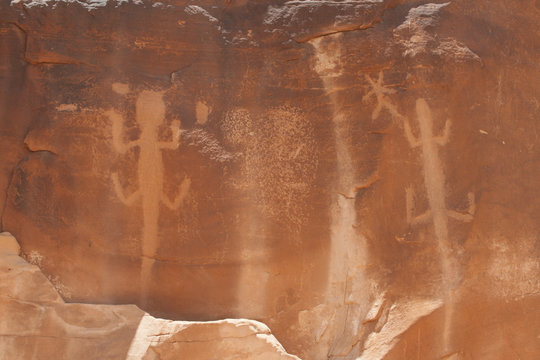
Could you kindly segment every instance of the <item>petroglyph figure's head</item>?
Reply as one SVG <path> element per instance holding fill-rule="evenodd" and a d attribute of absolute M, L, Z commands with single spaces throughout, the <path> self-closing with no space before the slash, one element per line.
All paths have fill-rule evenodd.
<path fill-rule="evenodd" d="M 136 103 L 136 113 L 137 121 L 144 132 L 145 129 L 149 130 L 156 129 L 163 122 L 165 115 L 165 104 L 163 100 L 163 93 L 161 92 L 145 90 L 141 92 L 138 97 Z"/>

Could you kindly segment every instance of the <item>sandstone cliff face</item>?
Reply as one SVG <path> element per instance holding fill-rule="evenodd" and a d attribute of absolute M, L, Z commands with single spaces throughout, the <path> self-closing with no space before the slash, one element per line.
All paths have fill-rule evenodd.
<path fill-rule="evenodd" d="M 308 1 L 123 1 L 13 0 L 0 3 L 1 62 L 0 129 L 1 143 L 0 202 L 2 230 L 16 234 L 27 260 L 41 267 L 67 302 L 135 303 L 153 315 L 182 320 L 215 320 L 229 317 L 250 318 L 266 322 L 288 351 L 305 359 L 480 359 L 538 358 L 539 313 L 539 124 L 539 4 L 534 1 L 480 1 L 423 2 L 402 0 Z M 165 355 L 174 342 L 160 348 Z"/>
<path fill-rule="evenodd" d="M 257 359 L 294 360 L 299 358 L 287 354 L 264 324 L 252 320 L 234 319 L 206 322 L 173 321 L 155 318 L 132 305 L 111 305 L 65 304 L 54 287 L 35 265 L 31 265 L 19 256 L 19 246 L 10 233 L 0 233 L 0 277 L 1 281 L 0 306 L 0 359 L 116 359 L 139 360 L 192 359 Z"/>

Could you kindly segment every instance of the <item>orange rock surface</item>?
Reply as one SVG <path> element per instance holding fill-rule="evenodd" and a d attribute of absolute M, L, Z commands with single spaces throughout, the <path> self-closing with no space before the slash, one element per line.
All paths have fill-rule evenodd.
<path fill-rule="evenodd" d="M 14 237 L 7 233 L 0 233 L 0 287 L 0 359 L 115 359 L 138 360 L 193 359 L 197 360 L 222 359 L 299 360 L 294 356 L 289 356 L 264 324 L 250 320 L 238 319 L 204 322 L 173 321 L 155 318 L 132 305 L 114 305 L 66 304 L 53 286 L 37 267 L 28 263 L 19 256 L 19 247 Z"/>
<path fill-rule="evenodd" d="M 540 325 L 540 150 L 539 145 L 540 5 L 537 1 L 463 0 L 430 3 L 407 0 L 290 1 L 84 0 L 13 0 L 0 3 L 0 228 L 17 236 L 24 258 L 41 269 L 67 303 L 134 304 L 156 317 L 193 322 L 245 317 L 266 323 L 287 351 L 304 359 L 537 359 L 540 355 L 538 332 Z M 177 346 L 172 339 L 155 350 L 163 358 L 174 356 Z"/>

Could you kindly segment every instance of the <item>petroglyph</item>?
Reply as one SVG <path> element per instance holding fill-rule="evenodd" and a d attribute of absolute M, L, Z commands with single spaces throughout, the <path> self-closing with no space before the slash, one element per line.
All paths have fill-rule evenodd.
<path fill-rule="evenodd" d="M 468 208 L 465 213 L 447 209 L 445 182 L 443 168 L 437 148 L 445 145 L 449 142 L 451 121 L 446 121 L 441 136 L 435 136 L 433 129 L 433 119 L 430 108 L 425 100 L 420 98 L 416 102 L 416 110 L 418 126 L 420 133 L 419 137 L 415 137 L 407 118 L 399 113 L 388 97 L 396 91 L 385 86 L 383 72 L 379 72 L 377 82 L 367 75 L 365 77 L 370 86 L 370 91 L 363 97 L 363 101 L 367 101 L 373 96 L 376 100 L 376 105 L 371 117 L 375 121 L 385 108 L 394 118 L 403 120 L 405 135 L 411 147 L 421 149 L 425 190 L 429 206 L 426 211 L 418 215 L 414 215 L 415 209 L 415 191 L 411 186 L 405 189 L 407 223 L 411 226 L 432 222 L 440 258 L 443 296 L 445 302 L 443 340 L 444 353 L 449 353 L 451 345 L 450 341 L 453 312 L 453 290 L 458 285 L 459 279 L 457 260 L 449 243 L 448 220 L 452 219 L 462 222 L 471 222 L 475 213 L 475 198 L 472 192 L 468 194 Z M 401 243 L 412 243 L 401 238 L 396 236 L 396 240 Z"/>
<path fill-rule="evenodd" d="M 448 217 L 465 222 L 472 221 L 475 210 L 475 201 L 473 192 L 468 194 L 469 208 L 466 214 L 455 211 L 447 210 L 445 199 L 446 192 L 444 175 L 442 166 L 438 152 L 438 146 L 443 146 L 447 144 L 450 136 L 450 120 L 446 121 L 442 136 L 434 136 L 433 131 L 433 121 L 431 111 L 427 103 L 424 99 L 417 99 L 416 105 L 417 118 L 421 135 L 417 139 L 413 134 L 407 119 L 404 119 L 404 129 L 406 137 L 412 148 L 421 147 L 422 152 L 425 187 L 428 199 L 429 209 L 425 212 L 417 216 L 413 216 L 414 204 L 414 191 L 411 187 L 406 189 L 406 206 L 407 220 L 410 225 L 425 223 L 431 219 L 432 220 L 437 240 L 446 242 L 448 239 Z"/>
<path fill-rule="evenodd" d="M 442 164 L 438 152 L 438 146 L 443 146 L 448 143 L 450 134 L 450 121 L 447 120 L 441 136 L 434 136 L 433 127 L 433 118 L 428 103 L 423 99 L 417 99 L 416 104 L 416 111 L 420 134 L 418 138 L 414 136 L 408 120 L 404 118 L 404 133 L 412 148 L 420 147 L 422 152 L 424 181 L 429 207 L 427 211 L 417 216 L 413 216 L 414 206 L 414 192 L 412 188 L 406 188 L 406 208 L 407 220 L 410 225 L 425 223 L 432 220 L 441 260 L 441 269 L 445 304 L 444 317 L 443 344 L 445 354 L 450 351 L 450 341 L 454 302 L 452 293 L 458 282 L 458 275 L 457 262 L 449 244 L 448 219 L 452 218 L 464 222 L 472 221 L 475 210 L 475 200 L 473 192 L 468 194 L 469 208 L 467 213 L 461 213 L 447 209 L 445 195 L 446 197 L 445 182 Z"/>
<path fill-rule="evenodd" d="M 411 225 L 416 225 L 426 223 L 433 217 L 432 212 L 429 208 L 426 212 L 416 216 L 413 216 L 415 205 L 415 199 L 414 201 L 415 194 L 414 190 L 411 186 L 406 189 L 406 207 L 407 223 Z M 447 216 L 456 220 L 463 222 L 469 222 L 473 220 L 475 211 L 475 198 L 474 193 L 470 192 L 468 195 L 468 208 L 466 213 L 462 213 L 457 211 L 450 210 L 446 210 Z"/>
<path fill-rule="evenodd" d="M 196 104 L 196 115 L 197 123 L 200 124 L 204 124 L 208 121 L 208 117 L 212 110 L 206 103 L 207 102 L 198 101 Z"/>
<path fill-rule="evenodd" d="M 370 76 L 366 75 L 364 76 L 370 85 L 370 91 L 361 99 L 365 102 L 368 101 L 371 97 L 375 97 L 377 104 L 375 108 L 372 113 L 372 120 L 377 119 L 381 113 L 382 109 L 387 109 L 390 114 L 395 117 L 401 117 L 396 108 L 392 103 L 386 94 L 394 94 L 396 91 L 387 87 L 383 85 L 384 77 L 382 70 L 379 74 L 376 82 Z"/>
<path fill-rule="evenodd" d="M 235 152 L 236 176 L 230 178 L 230 186 L 248 195 L 239 214 L 238 228 L 240 235 L 239 240 L 242 251 L 241 256 L 243 260 L 237 292 L 237 303 L 239 316 L 258 318 L 267 312 L 268 296 L 267 291 L 268 281 L 272 281 L 266 266 L 268 248 L 267 237 L 260 235 L 265 233 L 272 223 L 279 222 L 286 232 L 294 234 L 302 227 L 309 218 L 309 198 L 312 193 L 318 165 L 318 156 L 312 124 L 301 109 L 287 106 L 281 106 L 254 112 L 239 107 L 226 113 L 221 125 L 225 146 Z"/>
<path fill-rule="evenodd" d="M 136 118 L 140 131 L 140 136 L 138 140 L 127 142 L 123 142 L 123 126 L 124 120 L 121 114 L 112 109 L 106 112 L 112 123 L 112 139 L 114 148 L 120 155 L 135 147 L 139 147 L 139 159 L 137 173 L 139 187 L 136 191 L 126 196 L 116 173 L 111 175 L 116 195 L 125 206 L 130 206 L 140 199 L 142 204 L 143 220 L 142 243 L 142 260 L 141 279 L 143 300 L 145 302 L 155 256 L 159 246 L 158 222 L 161 202 L 171 210 L 177 210 L 185 199 L 190 187 L 190 178 L 186 177 L 181 184 L 177 195 L 172 201 L 163 193 L 164 173 L 162 156 L 161 152 L 166 149 L 173 150 L 179 148 L 181 131 L 179 121 L 173 121 L 170 127 L 172 134 L 172 141 L 164 142 L 159 140 L 159 126 L 163 123 L 165 115 L 165 105 L 163 101 L 161 92 L 151 91 L 142 91 L 138 96 L 136 103 Z"/>
<path fill-rule="evenodd" d="M 246 109 L 236 109 L 227 113 L 222 124 L 225 144 L 237 151 L 236 155 L 239 167 L 239 176 L 234 178 L 231 182 L 234 187 L 252 192 L 253 196 L 258 208 L 264 213 L 285 224 L 290 223 L 301 225 L 306 221 L 306 200 L 310 193 L 315 176 L 318 163 L 316 148 L 312 125 L 301 110 L 294 107 L 282 106 L 265 110 L 256 116 Z M 264 148 L 266 152 L 260 153 L 259 148 Z"/>

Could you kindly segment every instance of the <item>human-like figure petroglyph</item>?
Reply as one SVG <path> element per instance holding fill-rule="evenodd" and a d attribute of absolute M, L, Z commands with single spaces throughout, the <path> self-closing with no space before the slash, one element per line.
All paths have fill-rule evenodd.
<path fill-rule="evenodd" d="M 387 87 L 383 85 L 384 77 L 382 70 L 379 74 L 376 82 L 369 75 L 365 75 L 366 80 L 369 82 L 371 90 L 361 99 L 365 102 L 368 101 L 371 97 L 375 97 L 377 102 L 376 106 L 372 113 L 372 120 L 377 119 L 383 109 L 387 109 L 392 116 L 397 117 L 401 117 L 396 108 L 391 102 L 387 95 L 388 94 L 394 94 L 396 91 Z"/>
<path fill-rule="evenodd" d="M 409 224 L 413 225 L 426 222 L 432 219 L 436 236 L 439 241 L 447 241 L 448 235 L 448 217 L 453 218 L 457 220 L 467 222 L 473 219 L 475 208 L 475 201 L 473 192 L 468 194 L 469 208 L 467 213 L 463 214 L 446 208 L 445 195 L 445 180 L 438 152 L 438 146 L 443 146 L 447 144 L 450 136 L 450 121 L 446 121 L 442 136 L 434 136 L 433 131 L 433 121 L 431 111 L 427 103 L 423 98 L 416 101 L 416 110 L 420 133 L 419 138 L 416 138 L 413 134 L 407 119 L 404 119 L 404 129 L 407 140 L 413 148 L 421 147 L 422 151 L 424 178 L 425 186 L 429 205 L 429 209 L 424 213 L 417 216 L 413 216 L 414 204 L 414 192 L 412 188 L 406 189 L 406 198 L 407 220 Z"/>
<path fill-rule="evenodd" d="M 181 131 L 179 121 L 173 121 L 170 127 L 172 134 L 172 141 L 164 142 L 159 140 L 159 127 L 163 123 L 165 115 L 165 105 L 163 101 L 161 92 L 149 91 L 142 91 L 139 95 L 136 102 L 136 119 L 141 132 L 138 140 L 127 142 L 123 142 L 123 124 L 124 120 L 121 114 L 114 110 L 110 110 L 105 114 L 112 120 L 112 134 L 113 146 L 118 153 L 123 154 L 132 148 L 139 147 L 140 152 L 137 172 L 139 185 L 138 190 L 129 195 L 125 195 L 116 172 L 111 175 L 117 197 L 128 207 L 140 198 L 143 214 L 142 254 L 141 282 L 143 286 L 143 297 L 148 288 L 152 267 L 159 246 L 158 223 L 161 202 L 171 210 L 175 210 L 179 208 L 186 196 L 190 186 L 190 180 L 187 176 L 181 184 L 176 199 L 170 200 L 163 192 L 164 173 L 161 150 L 169 149 L 173 150 L 179 148 Z"/>

